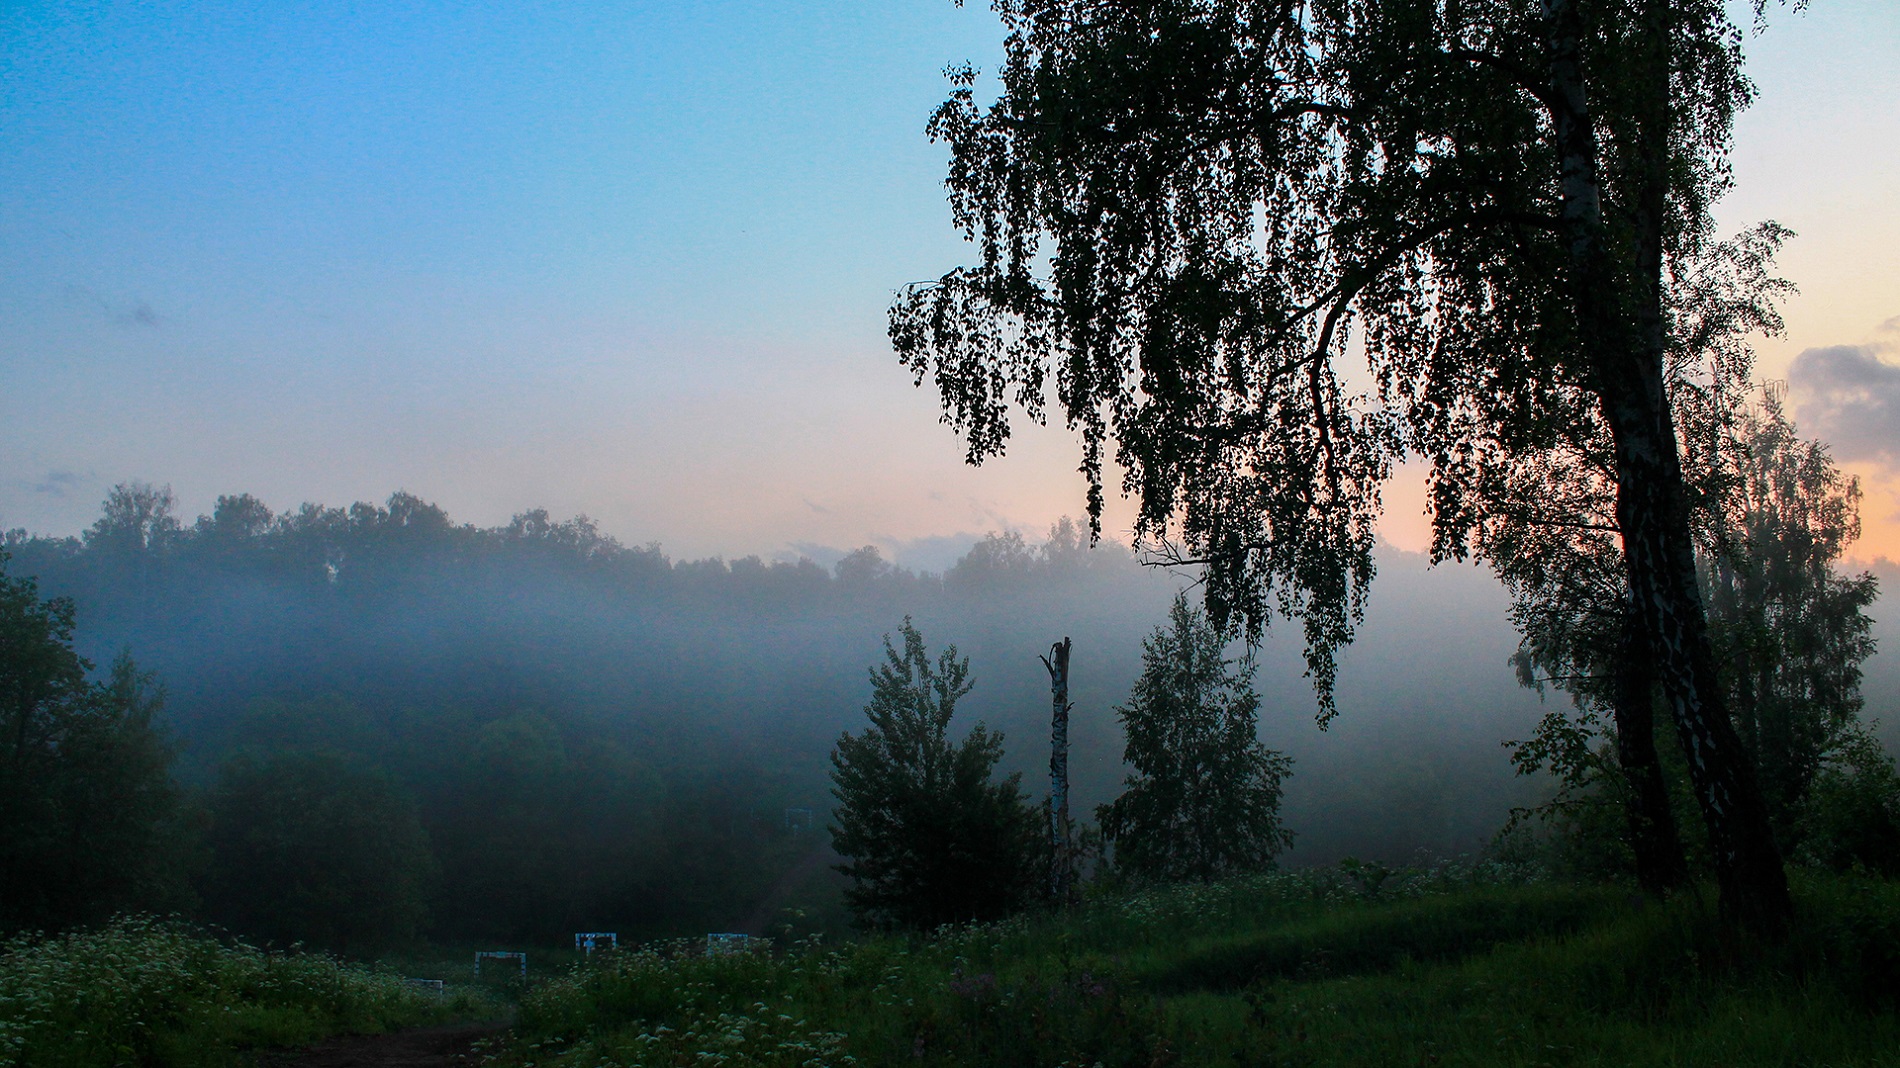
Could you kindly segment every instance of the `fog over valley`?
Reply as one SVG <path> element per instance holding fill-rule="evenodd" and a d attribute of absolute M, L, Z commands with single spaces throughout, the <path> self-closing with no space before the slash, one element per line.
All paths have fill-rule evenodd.
<path fill-rule="evenodd" d="M 659 546 L 625 547 L 587 522 L 525 511 L 506 527 L 478 529 L 407 493 L 342 509 L 310 505 L 277 514 L 249 495 L 221 498 L 216 514 L 179 524 L 162 489 L 124 486 L 83 539 L 8 534 L 11 569 L 76 604 L 78 650 L 101 666 L 125 652 L 160 682 L 182 781 L 209 790 L 233 761 L 320 751 L 388 775 L 419 803 L 422 823 L 445 868 L 433 920 L 441 934 L 526 932 L 552 909 L 576 924 L 614 922 L 630 930 L 753 924 L 772 895 L 835 908 L 828 872 L 802 858 L 823 847 L 832 807 L 830 751 L 841 733 L 860 729 L 883 639 L 910 618 L 934 653 L 952 643 L 968 657 L 974 689 L 956 708 L 953 738 L 981 721 L 1005 736 L 1002 770 L 1017 772 L 1032 798 L 1048 792 L 1050 680 L 1038 658 L 1057 639 L 1072 638 L 1070 761 L 1074 811 L 1085 816 L 1121 791 L 1123 735 L 1115 716 L 1142 667 L 1142 646 L 1192 572 L 1154 566 L 1066 521 L 1042 538 L 989 534 L 939 573 L 893 567 L 874 547 L 837 555 L 836 561 L 672 560 Z M 1347 856 L 1398 864 L 1485 850 L 1513 808 L 1547 800 L 1552 780 L 1515 775 L 1503 742 L 1529 737 L 1544 712 L 1570 707 L 1566 694 L 1519 685 L 1506 595 L 1488 571 L 1384 547 L 1364 624 L 1340 661 L 1336 719 L 1320 729 L 1297 625 L 1273 625 L 1258 651 L 1261 741 L 1293 758 L 1281 816 L 1296 837 L 1283 865 L 1331 864 Z M 1892 738 L 1895 687 L 1890 654 L 1867 662 L 1868 711 Z M 540 900 L 530 871 L 572 870 L 561 904 Z M 814 833 L 786 832 L 810 810 Z M 1894 631 L 1876 605 L 1877 637 Z M 779 885 L 795 869 L 809 885 Z M 516 879 L 506 894 L 483 881 Z"/>

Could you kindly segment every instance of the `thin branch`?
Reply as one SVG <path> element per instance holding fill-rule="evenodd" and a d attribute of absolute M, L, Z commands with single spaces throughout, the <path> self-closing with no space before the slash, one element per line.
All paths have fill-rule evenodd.
<path fill-rule="evenodd" d="M 1613 525 L 1584 521 L 1539 516 L 1528 513 L 1516 513 L 1504 512 L 1503 518 L 1532 525 L 1585 530 L 1614 534 L 1622 534 L 1621 528 Z"/>
<path fill-rule="evenodd" d="M 1553 105 L 1549 95 L 1548 79 L 1530 68 L 1508 57 L 1478 49 L 1466 47 L 1458 47 L 1441 54 L 1449 58 L 1459 60 L 1494 69 L 1510 75 L 1515 87 L 1531 96 L 1548 109 Z"/>

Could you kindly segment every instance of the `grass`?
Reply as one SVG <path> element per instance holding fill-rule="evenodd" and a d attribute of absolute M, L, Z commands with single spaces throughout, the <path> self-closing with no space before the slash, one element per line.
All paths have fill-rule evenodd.
<path fill-rule="evenodd" d="M 0 1067 L 246 1065 L 252 1049 L 499 1014 L 506 998 L 521 997 L 517 1030 L 490 1057 L 495 1068 L 946 1066 L 1157 1068 L 1164 1066 L 1493 1065 L 1900 1065 L 1900 883 L 1795 873 L 1799 915 L 1794 936 L 1769 946 L 1737 940 L 1698 894 L 1656 906 L 1620 887 L 1550 884 L 1528 870 L 1487 864 L 1395 871 L 1366 866 L 1265 875 L 1216 884 L 1095 892 L 1080 908 L 914 938 L 878 937 L 836 946 L 813 940 L 709 957 L 704 939 L 654 944 L 578 961 L 547 979 L 561 952 L 532 958 L 529 987 L 453 985 L 445 998 L 406 983 L 401 972 L 217 941 L 172 923 L 130 917 L 93 931 L 0 944 Z M 465 954 L 430 957 L 437 972 L 466 976 Z"/>
<path fill-rule="evenodd" d="M 354 965 L 318 953 L 272 952 L 212 939 L 178 924 L 142 917 L 124 917 L 100 928 L 47 939 L 20 937 L 0 944 L 0 1068 L 100 1068 L 119 1065 L 158 1068 L 247 1064 L 251 1048 L 304 1044 L 336 1033 L 374 1033 L 410 1026 L 498 1015 L 504 1007 L 493 998 L 462 988 L 450 988 L 446 995 L 418 988 L 398 974 Z"/>
<path fill-rule="evenodd" d="M 1796 935 L 1774 946 L 1738 942 L 1695 894 L 1659 907 L 1616 887 L 1552 885 L 1510 868 L 1452 866 L 1429 871 L 1339 870 L 1268 875 L 1220 884 L 1101 894 L 1074 911 L 941 932 L 929 939 L 876 938 L 837 947 L 809 941 L 775 951 L 708 957 L 701 941 L 654 945 L 589 962 L 526 992 L 516 1035 L 495 1060 L 508 1068 L 635 1066 L 1008 1065 L 1036 1066 L 1285 1065 L 1900 1065 L 1900 885 L 1871 879 L 1798 875 Z"/>

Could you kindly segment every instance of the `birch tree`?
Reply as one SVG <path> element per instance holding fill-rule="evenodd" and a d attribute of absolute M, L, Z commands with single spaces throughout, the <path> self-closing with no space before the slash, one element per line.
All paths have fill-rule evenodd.
<path fill-rule="evenodd" d="M 929 132 L 949 145 L 952 219 L 980 252 L 976 263 L 901 292 L 890 314 L 893 345 L 919 382 L 930 378 L 973 463 L 1003 451 L 1014 411 L 1043 421 L 1053 406 L 1081 438 L 1090 516 L 1099 525 L 1110 458 L 1137 504 L 1136 536 L 1204 566 L 1212 616 L 1256 638 L 1274 615 L 1300 618 L 1323 721 L 1332 712 L 1335 649 L 1350 639 L 1369 589 L 1381 484 L 1407 451 L 1430 461 L 1436 556 L 1485 555 L 1472 531 L 1493 506 L 1475 474 L 1543 448 L 1585 410 L 1608 430 L 1615 531 L 1631 613 L 1685 750 L 1728 914 L 1765 930 L 1780 929 L 1792 910 L 1778 850 L 1716 674 L 1698 583 L 1678 432 L 1664 372 L 1672 337 L 1666 268 L 1712 240 L 1711 205 L 1727 186 L 1732 122 L 1753 91 L 1741 71 L 1740 32 L 1718 0 L 995 0 L 1007 33 L 998 98 L 979 105 L 975 70 L 959 70 Z M 1352 364 L 1362 355 L 1368 387 L 1356 388 Z"/>
<path fill-rule="evenodd" d="M 1169 622 L 1144 640 L 1143 669 L 1126 704 L 1116 710 L 1127 740 L 1123 759 L 1133 768 L 1122 795 L 1097 810 L 1104 838 L 1114 846 L 1117 868 L 1155 879 L 1210 881 L 1231 873 L 1269 869 L 1275 856 L 1291 845 L 1292 836 L 1278 819 L 1283 785 L 1291 769 L 1291 759 L 1262 745 L 1257 738 L 1258 698 L 1251 684 L 1254 668 L 1251 656 L 1235 661 L 1227 657 L 1224 637 L 1180 594 L 1170 608 Z"/>

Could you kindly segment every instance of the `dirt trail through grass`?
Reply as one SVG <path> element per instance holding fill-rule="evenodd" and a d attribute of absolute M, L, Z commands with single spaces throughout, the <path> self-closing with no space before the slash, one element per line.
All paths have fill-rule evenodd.
<path fill-rule="evenodd" d="M 481 1056 L 471 1048 L 477 1043 L 500 1034 L 506 1028 L 501 1023 L 463 1024 L 414 1030 L 381 1035 L 334 1038 L 304 1049 L 267 1053 L 259 1059 L 260 1068 L 461 1068 L 478 1064 Z"/>

